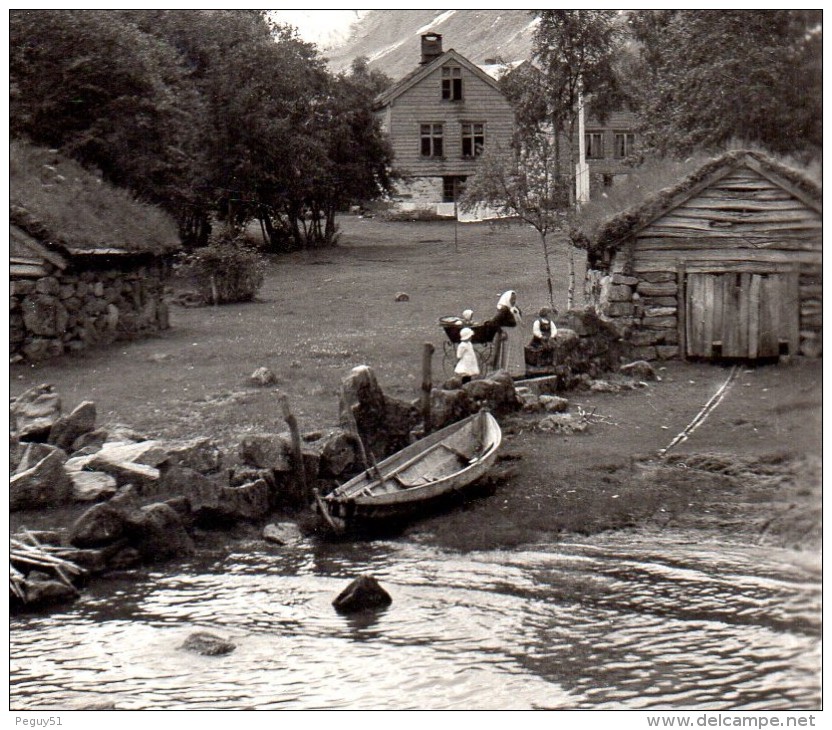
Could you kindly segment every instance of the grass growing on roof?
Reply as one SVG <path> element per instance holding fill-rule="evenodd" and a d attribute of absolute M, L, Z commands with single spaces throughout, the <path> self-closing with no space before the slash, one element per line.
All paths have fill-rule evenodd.
<path fill-rule="evenodd" d="M 10 146 L 10 198 L 11 220 L 36 238 L 80 249 L 113 248 L 139 252 L 163 253 L 179 247 L 177 227 L 172 218 L 159 208 L 139 201 L 127 191 L 110 185 L 76 163 L 48 150 L 15 139 Z"/>
<path fill-rule="evenodd" d="M 746 155 L 750 155 L 764 168 L 794 185 L 812 197 L 820 200 L 822 196 L 817 165 L 804 166 L 791 158 L 776 157 L 759 150 L 742 148 L 731 150 L 715 157 L 702 152 L 682 160 L 671 158 L 656 158 L 647 160 L 639 167 L 634 169 L 627 180 L 604 191 L 603 195 L 585 205 L 574 215 L 570 235 L 574 245 L 599 251 L 618 244 L 635 228 L 646 223 L 665 210 L 674 198 L 697 184 L 721 168 L 731 164 Z"/>

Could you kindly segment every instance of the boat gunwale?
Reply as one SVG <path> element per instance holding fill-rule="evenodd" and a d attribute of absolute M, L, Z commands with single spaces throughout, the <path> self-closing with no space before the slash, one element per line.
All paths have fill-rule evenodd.
<path fill-rule="evenodd" d="M 388 457 L 377 465 L 382 474 L 385 467 L 389 468 L 440 444 L 449 436 L 468 426 L 477 418 L 485 417 L 486 435 L 491 437 L 491 442 L 488 447 L 476 460 L 447 476 L 427 484 L 404 488 L 384 494 L 366 495 L 359 493 L 348 494 L 348 490 L 354 490 L 363 483 L 370 485 L 379 481 L 367 469 L 322 499 L 326 503 L 353 503 L 357 506 L 390 505 L 427 500 L 444 493 L 447 483 L 469 475 L 472 470 L 483 471 L 492 465 L 497 450 L 502 442 L 502 434 L 499 424 L 492 414 L 487 411 L 482 411 L 456 422 Z M 460 486 L 464 486 L 483 475 L 478 474 Z M 421 446 L 417 450 L 413 446 Z"/>

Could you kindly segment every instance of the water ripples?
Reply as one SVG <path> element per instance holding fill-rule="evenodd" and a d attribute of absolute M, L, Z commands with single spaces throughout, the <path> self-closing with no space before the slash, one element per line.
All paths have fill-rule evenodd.
<path fill-rule="evenodd" d="M 820 703 L 820 565 L 802 554 L 751 547 L 619 534 L 607 538 L 507 551 L 454 553 L 407 542 L 308 544 L 280 550 L 255 541 L 187 565 L 146 572 L 139 580 L 97 582 L 75 605 L 55 614 L 14 617 L 11 638 L 12 708 L 69 707 L 105 698 L 125 709 L 287 708 L 644 709 L 816 709 Z M 392 606 L 376 614 L 346 617 L 335 614 L 330 602 L 352 577 L 364 572 L 374 574 L 394 597 Z M 224 657 L 201 657 L 177 649 L 194 630 L 213 631 L 231 639 L 238 648 Z"/>

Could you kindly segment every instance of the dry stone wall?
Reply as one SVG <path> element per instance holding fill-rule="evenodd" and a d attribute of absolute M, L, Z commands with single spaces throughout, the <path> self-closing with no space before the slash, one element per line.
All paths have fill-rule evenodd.
<path fill-rule="evenodd" d="M 164 300 L 163 266 L 153 263 L 125 271 L 114 268 L 101 270 L 69 271 L 54 270 L 47 276 L 36 279 L 17 279 L 10 282 L 10 352 L 12 360 L 43 360 L 69 352 L 76 352 L 94 345 L 144 336 L 169 327 L 168 307 Z"/>

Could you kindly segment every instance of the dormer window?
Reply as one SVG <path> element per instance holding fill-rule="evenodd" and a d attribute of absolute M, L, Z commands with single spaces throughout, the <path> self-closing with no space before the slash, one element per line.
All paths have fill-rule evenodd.
<path fill-rule="evenodd" d="M 448 101 L 462 101 L 462 76 L 460 67 L 446 66 L 442 68 L 442 99 Z"/>

